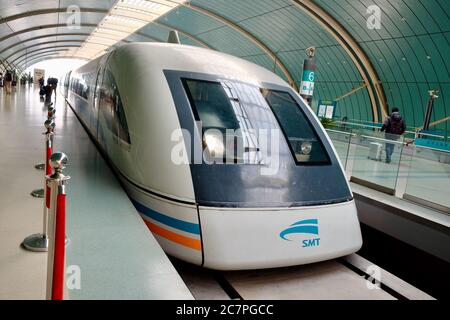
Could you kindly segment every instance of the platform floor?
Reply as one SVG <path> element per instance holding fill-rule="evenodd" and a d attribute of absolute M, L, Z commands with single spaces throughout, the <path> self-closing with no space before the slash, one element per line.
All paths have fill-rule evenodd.
<path fill-rule="evenodd" d="M 158 244 L 144 224 L 126 195 L 71 110 L 59 94 L 57 104 L 55 150 L 64 152 L 68 155 L 70 163 L 65 173 L 73 178 L 68 185 L 67 233 L 70 242 L 67 248 L 67 265 L 80 267 L 81 273 L 81 289 L 68 291 L 69 299 L 193 299 L 192 295 Z M 30 253 L 20 247 L 22 240 L 32 234 L 41 232 L 43 223 L 42 200 L 31 198 L 30 191 L 43 186 L 43 172 L 33 169 L 35 164 L 43 161 L 44 139 L 42 135 L 46 113 L 36 90 L 32 87 L 19 87 L 11 96 L 0 90 L 0 147 L 2 154 L 0 158 L 0 299 L 45 299 L 46 263 L 47 255 L 43 253 Z"/>

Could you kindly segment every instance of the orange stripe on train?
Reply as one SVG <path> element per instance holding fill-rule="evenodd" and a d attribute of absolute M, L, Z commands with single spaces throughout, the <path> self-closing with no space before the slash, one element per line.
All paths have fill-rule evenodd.
<path fill-rule="evenodd" d="M 199 240 L 183 236 L 173 232 L 160 227 L 146 220 L 144 220 L 146 224 L 150 230 L 151 231 L 156 234 L 171 241 L 186 247 L 188 247 L 195 250 L 201 251 L 202 249 L 201 241 Z"/>

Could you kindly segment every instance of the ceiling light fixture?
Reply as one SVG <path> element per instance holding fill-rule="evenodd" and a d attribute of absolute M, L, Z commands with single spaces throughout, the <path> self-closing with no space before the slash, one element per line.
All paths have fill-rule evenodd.
<path fill-rule="evenodd" d="M 68 51 L 67 55 L 72 55 L 89 59 L 94 59 L 106 53 L 108 49 L 115 45 L 140 29 L 174 9 L 185 3 L 187 0 L 118 0 L 102 21 L 86 40 L 80 48 Z"/>

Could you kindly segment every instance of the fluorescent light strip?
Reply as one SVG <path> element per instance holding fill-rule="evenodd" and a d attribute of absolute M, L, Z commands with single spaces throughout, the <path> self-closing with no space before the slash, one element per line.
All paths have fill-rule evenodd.
<path fill-rule="evenodd" d="M 73 55 L 90 59 L 94 59 L 104 54 L 108 48 L 112 47 L 138 30 L 172 10 L 183 4 L 187 0 L 118 0 L 108 14 L 86 40 L 82 47 L 74 51 L 70 51 Z"/>

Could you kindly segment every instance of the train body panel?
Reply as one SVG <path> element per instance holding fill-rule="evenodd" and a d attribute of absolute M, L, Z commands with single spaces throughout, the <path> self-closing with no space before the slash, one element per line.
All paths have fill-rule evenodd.
<path fill-rule="evenodd" d="M 197 206 L 193 204 L 189 204 L 172 201 L 152 195 L 135 186 L 122 176 L 121 180 L 127 191 L 134 205 L 142 217 L 147 226 L 166 252 L 183 260 L 198 265 L 202 265 L 203 261 L 202 251 L 203 249 L 201 235 L 201 229 L 199 220 Z"/>
<path fill-rule="evenodd" d="M 125 172 L 132 180 L 159 194 L 183 201 L 195 202 L 195 197 L 191 180 L 191 173 L 188 167 L 174 166 L 171 160 L 172 145 L 171 136 L 180 126 L 167 83 L 164 78 L 162 72 L 152 65 L 152 59 L 148 58 L 149 47 L 137 45 L 120 48 L 110 59 L 111 71 L 115 78 L 118 86 L 125 93 L 121 95 L 124 105 L 130 133 L 132 157 L 120 167 L 133 169 Z M 132 161 L 139 158 L 146 161 Z M 119 61 L 127 61 L 126 65 Z"/>
<path fill-rule="evenodd" d="M 255 209 L 251 210 L 200 208 L 204 243 L 205 267 L 213 269 L 226 270 L 241 270 L 263 268 L 273 268 L 299 265 L 332 259 L 353 253 L 360 249 L 362 244 L 361 235 L 354 202 L 335 205 L 287 209 Z"/>
<path fill-rule="evenodd" d="M 361 246 L 361 236 L 353 197 L 341 164 L 328 136 L 316 116 L 296 93 L 278 76 L 263 68 L 241 59 L 210 50 L 187 46 L 164 44 L 135 43 L 120 47 L 72 72 L 65 82 L 69 87 L 66 92 L 67 100 L 109 161 L 146 224 L 167 253 L 188 262 L 214 269 L 229 270 L 280 267 L 331 259 L 357 251 Z M 231 163 L 219 163 L 211 143 L 227 151 L 236 151 Z M 217 142 L 214 135 L 209 136 L 211 128 L 219 133 L 229 128 L 236 129 L 233 134 L 225 133 L 232 140 Z M 276 135 L 265 138 L 257 133 L 275 131 Z M 277 164 L 273 173 L 261 174 L 270 169 L 273 163 Z M 206 157 L 216 157 L 212 163 L 206 163 Z M 196 163 L 198 152 L 200 145 L 200 162 Z"/>

